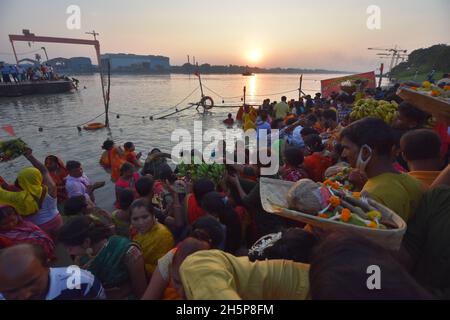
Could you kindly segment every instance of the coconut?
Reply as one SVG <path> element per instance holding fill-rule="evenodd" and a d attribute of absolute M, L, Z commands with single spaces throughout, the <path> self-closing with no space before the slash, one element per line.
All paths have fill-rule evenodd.
<path fill-rule="evenodd" d="M 321 200 L 319 195 L 319 191 L 320 185 L 317 183 L 309 179 L 301 179 L 294 184 L 289 190 L 287 195 L 287 199 L 290 210 L 291 209 L 311 214 L 315 214 L 319 211 L 323 209 L 322 207 Z"/>

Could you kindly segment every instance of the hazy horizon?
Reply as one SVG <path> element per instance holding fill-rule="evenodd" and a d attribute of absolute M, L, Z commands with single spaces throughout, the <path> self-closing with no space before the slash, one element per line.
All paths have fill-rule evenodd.
<path fill-rule="evenodd" d="M 447 16 L 450 11 L 450 1 L 445 0 L 421 1 L 387 1 L 345 0 L 324 2 L 301 0 L 249 0 L 242 2 L 231 0 L 226 2 L 213 0 L 179 1 L 151 1 L 135 0 L 131 2 L 98 0 L 94 1 L 80 0 L 42 1 L 20 0 L 1 0 L 0 5 L 0 61 L 15 62 L 7 34 L 21 34 L 23 29 L 28 29 L 37 35 L 91 39 L 85 32 L 95 30 L 100 33 L 99 38 L 102 53 L 127 53 L 161 55 L 169 57 L 171 65 L 181 65 L 187 62 L 187 55 L 195 56 L 199 64 L 206 63 L 213 65 L 246 65 L 264 68 L 288 68 L 321 69 L 336 71 L 367 71 L 377 69 L 382 61 L 388 66 L 390 60 L 380 58 L 375 54 L 383 52 L 367 50 L 368 47 L 390 48 L 397 45 L 409 53 L 413 50 L 441 43 L 449 44 L 450 23 Z M 38 43 L 33 43 L 30 48 L 27 43 L 16 43 L 16 52 L 21 53 L 34 51 L 45 45 L 49 58 L 62 57 L 87 56 L 97 65 L 93 48 L 87 46 Z M 71 31 L 65 26 L 69 15 L 65 11 L 69 5 L 78 5 L 81 10 L 81 29 Z M 369 14 L 365 12 L 369 5 L 379 5 L 381 16 L 381 30 L 369 30 L 366 25 Z M 33 58 L 34 52 L 27 55 L 20 55 L 19 59 L 26 57 Z"/>

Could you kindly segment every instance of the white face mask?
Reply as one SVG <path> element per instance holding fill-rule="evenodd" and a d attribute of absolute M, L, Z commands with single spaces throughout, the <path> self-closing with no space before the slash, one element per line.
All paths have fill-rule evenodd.
<path fill-rule="evenodd" d="M 372 150 L 369 146 L 365 144 L 360 149 L 357 160 L 356 164 L 356 168 L 362 171 L 365 171 L 365 169 L 372 157 Z M 369 150 L 370 154 L 366 160 L 363 160 L 362 157 L 363 149 L 365 148 Z"/>

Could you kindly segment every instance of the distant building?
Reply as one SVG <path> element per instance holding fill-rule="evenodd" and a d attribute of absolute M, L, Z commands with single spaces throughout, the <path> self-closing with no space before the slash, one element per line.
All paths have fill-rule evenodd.
<path fill-rule="evenodd" d="M 93 72 L 94 68 L 92 64 L 91 59 L 87 57 L 73 57 L 69 59 L 69 61 L 70 69 L 75 72 L 78 73 Z"/>
<path fill-rule="evenodd" d="M 52 66 L 57 73 L 91 73 L 95 71 L 95 67 L 93 66 L 90 58 L 86 57 L 75 57 L 67 59 L 59 57 L 60 58 L 55 58 L 44 62 Z"/>
<path fill-rule="evenodd" d="M 144 55 L 126 54 L 120 53 L 118 54 L 105 54 L 101 55 L 102 65 L 105 65 L 106 61 L 110 60 L 109 61 L 112 72 L 120 72 L 143 73 L 170 73 L 170 65 L 169 58 L 164 56 Z"/>

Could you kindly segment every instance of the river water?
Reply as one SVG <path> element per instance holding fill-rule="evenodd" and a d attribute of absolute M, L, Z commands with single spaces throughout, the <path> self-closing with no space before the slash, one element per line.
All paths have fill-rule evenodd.
<path fill-rule="evenodd" d="M 206 115 L 197 112 L 194 107 L 162 120 L 150 120 L 149 116 L 161 112 L 156 118 L 174 111 L 172 107 L 184 99 L 199 86 L 198 78 L 194 76 L 173 74 L 169 75 L 111 75 L 110 111 L 115 113 L 110 115 L 110 130 L 86 131 L 78 132 L 76 126 L 91 119 L 104 112 L 99 74 L 91 75 L 77 76 L 79 82 L 79 90 L 72 93 L 6 98 L 0 98 L 0 127 L 12 124 L 17 137 L 21 137 L 33 150 L 36 157 L 42 160 L 49 154 L 55 154 L 65 161 L 72 160 L 80 161 L 87 176 L 93 181 L 107 181 L 106 186 L 96 191 L 97 204 L 106 209 L 112 209 L 114 199 L 114 187 L 109 176 L 98 163 L 102 151 L 101 146 L 105 139 L 112 138 L 118 145 L 130 141 L 135 143 L 137 152 L 142 151 L 145 156 L 154 146 L 170 153 L 172 148 L 177 143 L 170 140 L 172 131 L 178 128 L 183 128 L 193 132 L 193 124 L 195 120 L 202 121 L 203 129 L 211 128 L 226 129 L 222 123 L 230 111 L 234 116 L 238 108 L 220 107 L 224 105 L 239 105 L 244 85 L 246 89 L 246 102 L 261 102 L 266 97 L 279 102 L 282 94 L 290 98 L 298 98 L 299 75 L 263 74 L 246 77 L 239 75 L 203 75 L 204 93 L 214 99 L 216 106 Z M 0 164 L 0 175 L 8 181 L 13 182 L 19 170 L 29 164 L 25 158 L 21 157 L 12 161 Z M 320 90 L 320 80 L 341 76 L 334 74 L 304 74 L 302 88 L 305 93 L 313 95 Z M 197 102 L 201 99 L 199 89 L 178 106 L 178 110 L 187 106 L 189 102 Z M 0 140 L 9 139 L 8 134 L 0 129 Z M 104 122 L 104 115 L 93 121 Z"/>

